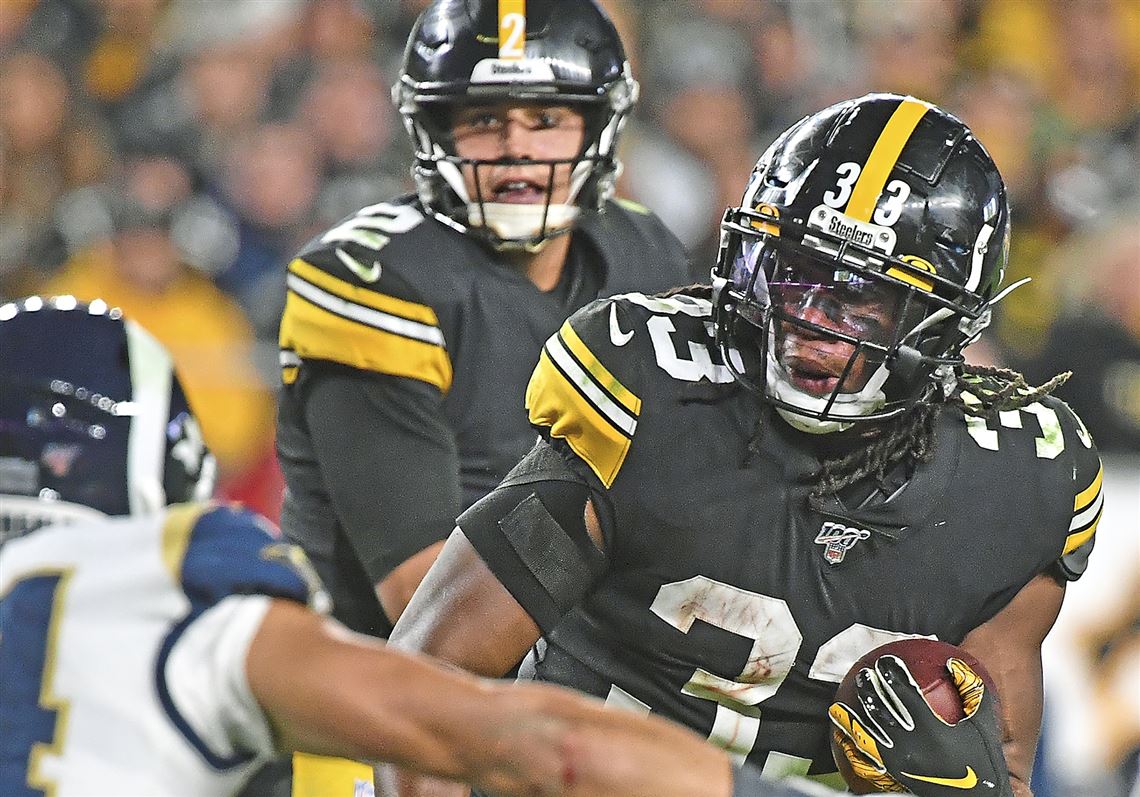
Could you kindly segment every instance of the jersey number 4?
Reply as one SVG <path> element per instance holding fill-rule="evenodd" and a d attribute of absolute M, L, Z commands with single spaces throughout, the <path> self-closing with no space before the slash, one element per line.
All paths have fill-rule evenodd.
<path fill-rule="evenodd" d="M 7 797 L 30 797 L 54 792 L 54 785 L 40 774 L 41 756 L 60 753 L 66 727 L 67 703 L 54 695 L 52 684 L 55 664 L 56 639 L 61 621 L 63 600 L 69 581 L 70 572 L 46 572 L 17 581 L 0 601 L 0 727 L 5 729 L 0 736 L 0 792 Z"/>

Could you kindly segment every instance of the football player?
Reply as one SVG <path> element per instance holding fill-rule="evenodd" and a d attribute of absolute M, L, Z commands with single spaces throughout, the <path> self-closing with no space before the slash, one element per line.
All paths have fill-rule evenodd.
<path fill-rule="evenodd" d="M 333 596 L 334 615 L 356 630 L 385 637 L 463 509 L 492 489 L 534 442 L 522 403 L 526 384 L 543 342 L 573 312 L 599 296 L 646 287 L 661 290 L 689 281 L 687 259 L 678 241 L 645 208 L 611 198 L 617 172 L 616 141 L 639 92 L 614 26 L 594 0 L 443 0 L 429 4 L 412 29 L 393 96 L 414 146 L 416 193 L 366 207 L 310 242 L 289 265 L 287 300 L 280 329 L 283 381 L 276 437 L 287 489 L 282 516 L 283 533 L 306 549 Z"/>
<path fill-rule="evenodd" d="M 396 652 L 321 615 L 329 600 L 301 550 L 270 535 L 267 521 L 241 509 L 209 502 L 213 467 L 166 351 L 142 329 L 103 304 L 82 305 L 70 298 L 32 298 L 0 306 L 0 793 L 8 797 L 29 795 L 142 797 L 231 795 L 258 764 L 277 750 L 296 750 L 387 760 L 507 795 L 752 795 L 756 797 L 806 797 L 810 790 L 763 783 L 754 771 L 734 776 L 726 755 L 675 724 L 608 711 L 600 704 L 556 687 L 487 682 Z"/>
<path fill-rule="evenodd" d="M 897 667 L 863 679 L 858 705 L 834 709 L 834 725 L 861 771 L 889 789 L 924 795 L 1027 795 L 1042 702 L 1040 644 L 1056 618 L 1067 583 L 1085 571 L 1102 505 L 1100 457 L 1079 418 L 1050 392 L 1064 377 L 1034 389 L 1014 372 L 968 365 L 962 350 L 983 331 L 1000 296 L 1010 225 L 1005 186 L 989 154 L 958 118 L 913 97 L 874 94 L 834 105 L 795 124 L 758 160 L 739 207 L 726 212 L 713 284 L 659 296 L 631 293 L 595 302 L 569 319 L 547 342 L 527 390 L 527 409 L 541 440 L 498 488 L 466 512 L 393 633 L 392 644 L 431 652 L 479 674 L 498 675 L 532 647 L 522 673 L 581 689 L 616 704 L 677 719 L 770 775 L 803 774 L 839 784 L 829 746 L 829 708 L 837 685 L 859 656 L 892 639 L 925 635 L 964 646 L 994 675 L 1002 711 L 970 672 L 956 671 L 971 716 L 956 727 L 913 714 L 922 699 Z"/>

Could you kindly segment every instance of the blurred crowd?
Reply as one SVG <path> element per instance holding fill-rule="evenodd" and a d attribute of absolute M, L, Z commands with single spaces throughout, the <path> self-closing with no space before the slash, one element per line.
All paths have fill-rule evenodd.
<path fill-rule="evenodd" d="M 157 333 L 175 353 L 230 485 L 263 486 L 270 467 L 276 328 L 284 293 L 284 265 L 306 238 L 352 211 L 410 188 L 410 153 L 388 97 L 407 33 L 424 0 L 2 0 L 0 15 L 0 296 L 64 291 L 115 301 Z M 695 280 L 706 277 L 718 244 L 717 222 L 775 131 L 832 101 L 877 89 L 904 92 L 941 104 L 963 117 L 991 149 L 1010 186 L 1016 218 L 1010 278 L 1034 277 L 1001 304 L 993 330 L 977 357 L 1021 368 L 1039 380 L 1069 367 L 1079 372 L 1067 395 L 1087 420 L 1102 449 L 1140 450 L 1140 6 L 1122 0 L 604 0 L 621 31 L 643 91 L 640 111 L 625 133 L 621 193 L 655 209 L 693 252 Z"/>
<path fill-rule="evenodd" d="M 224 490 L 274 516 L 280 499 L 272 446 L 277 334 L 287 260 L 310 236 L 358 208 L 410 189 L 410 153 L 389 95 L 408 30 L 424 0 L 0 0 L 0 300 L 34 292 L 69 293 L 119 304 L 171 349 L 221 465 Z M 624 138 L 620 193 L 653 208 L 693 252 L 694 280 L 706 280 L 719 241 L 717 224 L 776 131 L 831 102 L 875 90 L 910 93 L 961 115 L 991 150 L 1010 187 L 1015 223 L 1008 281 L 1033 277 L 999 305 L 988 337 L 971 350 L 976 359 L 1017 368 L 1039 382 L 1064 369 L 1077 375 L 1059 394 L 1079 410 L 1103 451 L 1140 454 L 1140 4 L 1132 0 L 603 0 L 622 34 L 642 90 L 642 103 Z"/>

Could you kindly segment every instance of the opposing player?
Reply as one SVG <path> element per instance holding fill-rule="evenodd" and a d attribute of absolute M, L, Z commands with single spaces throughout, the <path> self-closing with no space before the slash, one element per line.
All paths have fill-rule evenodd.
<path fill-rule="evenodd" d="M 687 261 L 679 243 L 654 216 L 638 206 L 610 199 L 617 170 L 615 144 L 638 93 L 616 29 L 594 0 L 438 0 L 423 11 L 409 38 L 394 97 L 414 145 L 417 193 L 365 208 L 312 241 L 288 267 L 288 296 L 280 333 L 284 376 L 276 440 L 287 488 L 282 519 L 283 533 L 306 549 L 334 598 L 334 615 L 356 630 L 385 637 L 462 510 L 493 488 L 534 442 L 523 405 L 525 387 L 543 341 L 574 311 L 601 295 L 641 288 L 660 290 L 688 282 Z"/>
<path fill-rule="evenodd" d="M 393 634 L 393 644 L 431 652 L 481 674 L 496 675 L 534 645 L 523 672 L 682 722 L 772 775 L 798 773 L 836 781 L 828 741 L 828 709 L 837 684 L 860 655 L 896 637 L 928 635 L 966 647 L 994 676 L 1004 713 L 978 712 L 957 728 L 934 722 L 931 735 L 894 736 L 907 748 L 871 765 L 923 796 L 1027 794 L 1042 701 L 1040 644 L 1058 614 L 1066 583 L 1084 573 L 1101 509 L 1101 466 L 1093 442 L 1072 410 L 1048 393 L 1061 379 L 1034 390 L 1015 373 L 966 365 L 962 351 L 985 328 L 1003 276 L 1010 222 L 1005 187 L 988 153 L 959 119 L 915 98 L 877 94 L 837 104 L 796 123 L 760 158 L 739 207 L 726 212 L 713 284 L 660 297 L 634 293 L 600 301 L 577 313 L 547 343 L 527 391 L 527 408 L 541 440 L 498 489 L 466 512 Z M 897 771 L 915 748 L 948 751 L 930 769 Z M 844 731 L 888 717 L 878 704 L 854 706 Z"/>
<path fill-rule="evenodd" d="M 34 298 L 0 306 L 0 793 L 8 797 L 29 795 L 142 797 L 231 795 L 266 755 L 290 749 L 391 761 L 507 795 L 753 795 L 757 797 L 804 797 L 808 790 L 765 784 L 753 773 L 733 777 L 727 757 L 677 725 L 618 713 L 561 688 L 485 682 L 397 652 L 321 616 L 327 597 L 300 549 L 269 536 L 267 522 L 245 511 L 200 500 L 210 491 L 211 464 L 166 351 L 140 328 L 103 305 Z"/>

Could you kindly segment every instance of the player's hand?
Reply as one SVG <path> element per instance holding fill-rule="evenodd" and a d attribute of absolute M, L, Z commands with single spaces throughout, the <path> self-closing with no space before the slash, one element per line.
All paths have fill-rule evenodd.
<path fill-rule="evenodd" d="M 855 773 L 887 792 L 909 791 L 921 797 L 1013 797 L 1002 745 L 995 700 L 980 676 L 963 661 L 952 657 L 946 665 L 962 698 L 965 716 L 958 724 L 947 724 L 930 708 L 903 661 L 894 655 L 883 655 L 872 668 L 862 668 L 855 679 L 858 709 L 841 702 L 833 703 L 828 714 L 841 735 L 840 744 Z"/>

